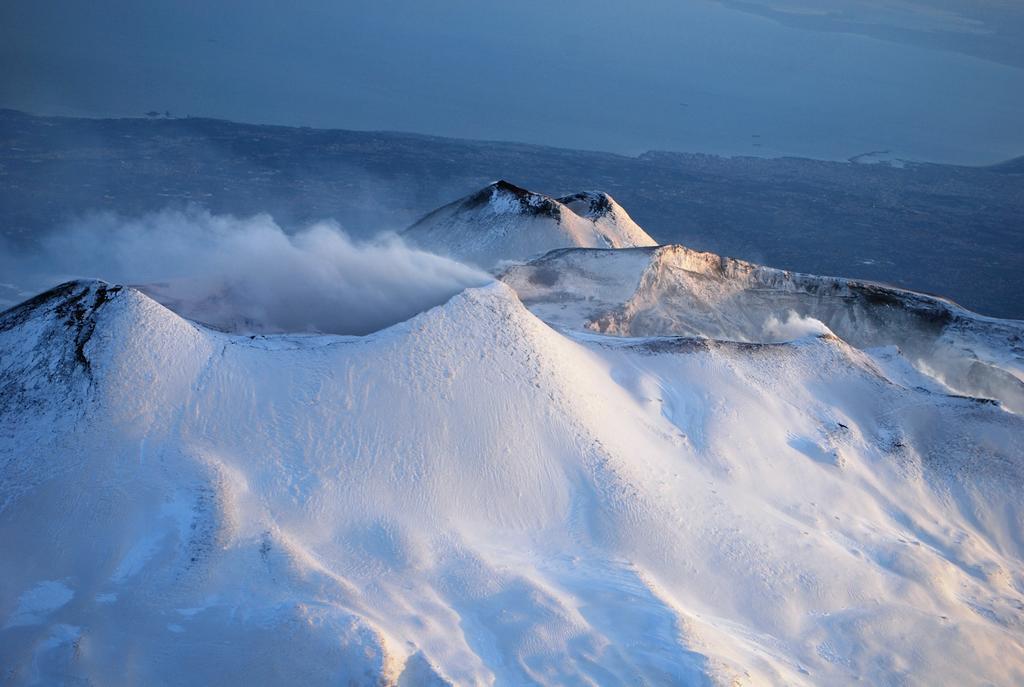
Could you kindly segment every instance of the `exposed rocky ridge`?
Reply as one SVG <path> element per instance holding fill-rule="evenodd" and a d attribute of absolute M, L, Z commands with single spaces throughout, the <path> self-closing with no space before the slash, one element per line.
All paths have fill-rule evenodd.
<path fill-rule="evenodd" d="M 919 367 L 932 372 L 957 393 L 998 399 L 1016 412 L 1024 412 L 1024 322 L 982 317 L 942 298 L 855 280 L 794 273 L 692 250 L 680 245 L 610 252 L 565 249 L 508 269 L 501 276 L 539 316 L 568 328 L 581 328 L 621 336 L 696 336 L 743 341 L 764 341 L 769 317 L 785 321 L 791 312 L 798 318 L 812 318 L 854 346 L 865 349 L 895 345 Z"/>

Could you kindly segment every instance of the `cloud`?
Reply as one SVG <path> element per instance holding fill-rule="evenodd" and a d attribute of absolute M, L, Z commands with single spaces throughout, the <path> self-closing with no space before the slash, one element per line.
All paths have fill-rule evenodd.
<path fill-rule="evenodd" d="M 791 309 L 787 314 L 785 322 L 772 315 L 768 317 L 763 326 L 763 334 L 767 342 L 775 342 L 790 341 L 810 335 L 832 334 L 831 330 L 822 322 L 810 317 L 803 317 Z"/>
<path fill-rule="evenodd" d="M 268 215 L 239 218 L 192 208 L 182 211 L 168 210 L 131 219 L 108 213 L 92 215 L 43 240 L 41 249 L 5 262 L 2 281 L 17 284 L 24 290 L 38 291 L 70 278 L 94 277 L 137 286 L 183 316 L 237 332 L 314 332 L 363 335 L 398 322 L 443 302 L 465 288 L 490 282 L 490 275 L 452 260 L 410 248 L 395 234 L 386 234 L 369 241 L 354 242 L 335 222 L 320 222 L 289 234 Z"/>

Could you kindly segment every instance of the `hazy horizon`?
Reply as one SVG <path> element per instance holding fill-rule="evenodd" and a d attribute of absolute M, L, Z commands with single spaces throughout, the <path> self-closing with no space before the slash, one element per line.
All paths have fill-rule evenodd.
<path fill-rule="evenodd" d="M 998 30 L 1017 15 L 996 3 L 970 5 L 952 0 L 902 4 L 895 10 L 878 3 L 834 0 L 821 12 L 777 2 L 653 2 L 637 7 L 531 2 L 483 8 L 460 0 L 427 7 L 394 1 L 355 8 L 317 1 L 288 9 L 269 2 L 207 6 L 157 2 L 138 7 L 131 3 L 108 0 L 90 5 L 9 3 L 0 12 L 0 54 L 9 68 L 0 83 L 0 106 L 42 114 L 82 116 L 138 116 L 149 110 L 254 123 L 405 132 L 461 138 L 510 141 L 630 154 L 653 150 L 844 159 L 875 150 L 904 159 L 967 164 L 994 163 L 1024 154 L 1024 60 Z"/>

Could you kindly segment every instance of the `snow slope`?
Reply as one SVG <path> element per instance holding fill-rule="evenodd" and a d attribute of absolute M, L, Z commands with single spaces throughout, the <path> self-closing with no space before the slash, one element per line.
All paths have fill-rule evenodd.
<path fill-rule="evenodd" d="M 0 665 L 12 685 L 89 681 L 105 684 L 829 684 L 1014 684 L 1024 681 L 1024 544 L 1022 516 L 1024 418 L 994 404 L 922 387 L 890 348 L 884 365 L 830 333 L 769 344 L 674 337 L 633 338 L 547 325 L 503 283 L 471 289 L 409 320 L 368 336 L 230 336 L 186 321 L 134 289 L 73 281 L 0 316 L 0 572 Z M 564 268 L 578 283 L 564 291 L 569 300 L 618 273 L 641 274 L 651 252 L 563 252 Z M 561 284 L 563 276 L 534 267 L 512 286 Z M 604 328 L 630 334 L 642 323 L 639 308 Z M 616 284 L 607 302 L 625 302 L 636 285 Z M 537 300 L 545 317 L 558 308 Z"/>
<path fill-rule="evenodd" d="M 566 247 L 617 248 L 656 245 L 653 241 L 612 198 L 604 193 L 584 192 L 556 200 L 545 195 L 528 191 L 503 180 L 493 183 L 473 194 L 436 210 L 406 229 L 402 236 L 420 248 L 488 268 L 507 260 L 521 260 L 541 255 L 551 250 Z"/>
<path fill-rule="evenodd" d="M 851 345 L 867 351 L 896 345 L 901 357 L 929 379 L 950 392 L 995 399 L 1014 412 L 1024 413 L 1024 322 L 983 317 L 941 298 L 856 280 L 793 273 L 676 246 L 620 251 L 558 250 L 524 265 L 511 266 L 501 275 L 531 309 L 547 321 L 569 329 L 583 329 L 624 336 L 694 336 L 750 342 L 789 340 L 807 332 L 832 332 Z"/>

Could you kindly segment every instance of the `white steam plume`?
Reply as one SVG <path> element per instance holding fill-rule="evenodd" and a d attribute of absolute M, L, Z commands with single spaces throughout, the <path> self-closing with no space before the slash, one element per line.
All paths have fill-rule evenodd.
<path fill-rule="evenodd" d="M 164 211 L 129 220 L 112 214 L 95 214 L 44 240 L 41 251 L 9 262 L 3 280 L 39 290 L 70 278 L 93 277 L 137 286 L 184 316 L 238 332 L 312 332 L 362 335 L 386 327 L 441 303 L 466 287 L 483 285 L 492 279 L 488 274 L 449 259 L 410 248 L 392 233 L 367 242 L 354 242 L 334 222 L 319 222 L 293 234 L 286 233 L 268 214 L 239 219 L 194 208 L 183 211 Z"/>
<path fill-rule="evenodd" d="M 821 321 L 810 317 L 803 317 L 791 309 L 787 314 L 785 321 L 781 320 L 774 315 L 768 317 L 763 326 L 763 333 L 766 342 L 779 342 L 790 341 L 810 335 L 832 334 L 831 330 Z"/>

